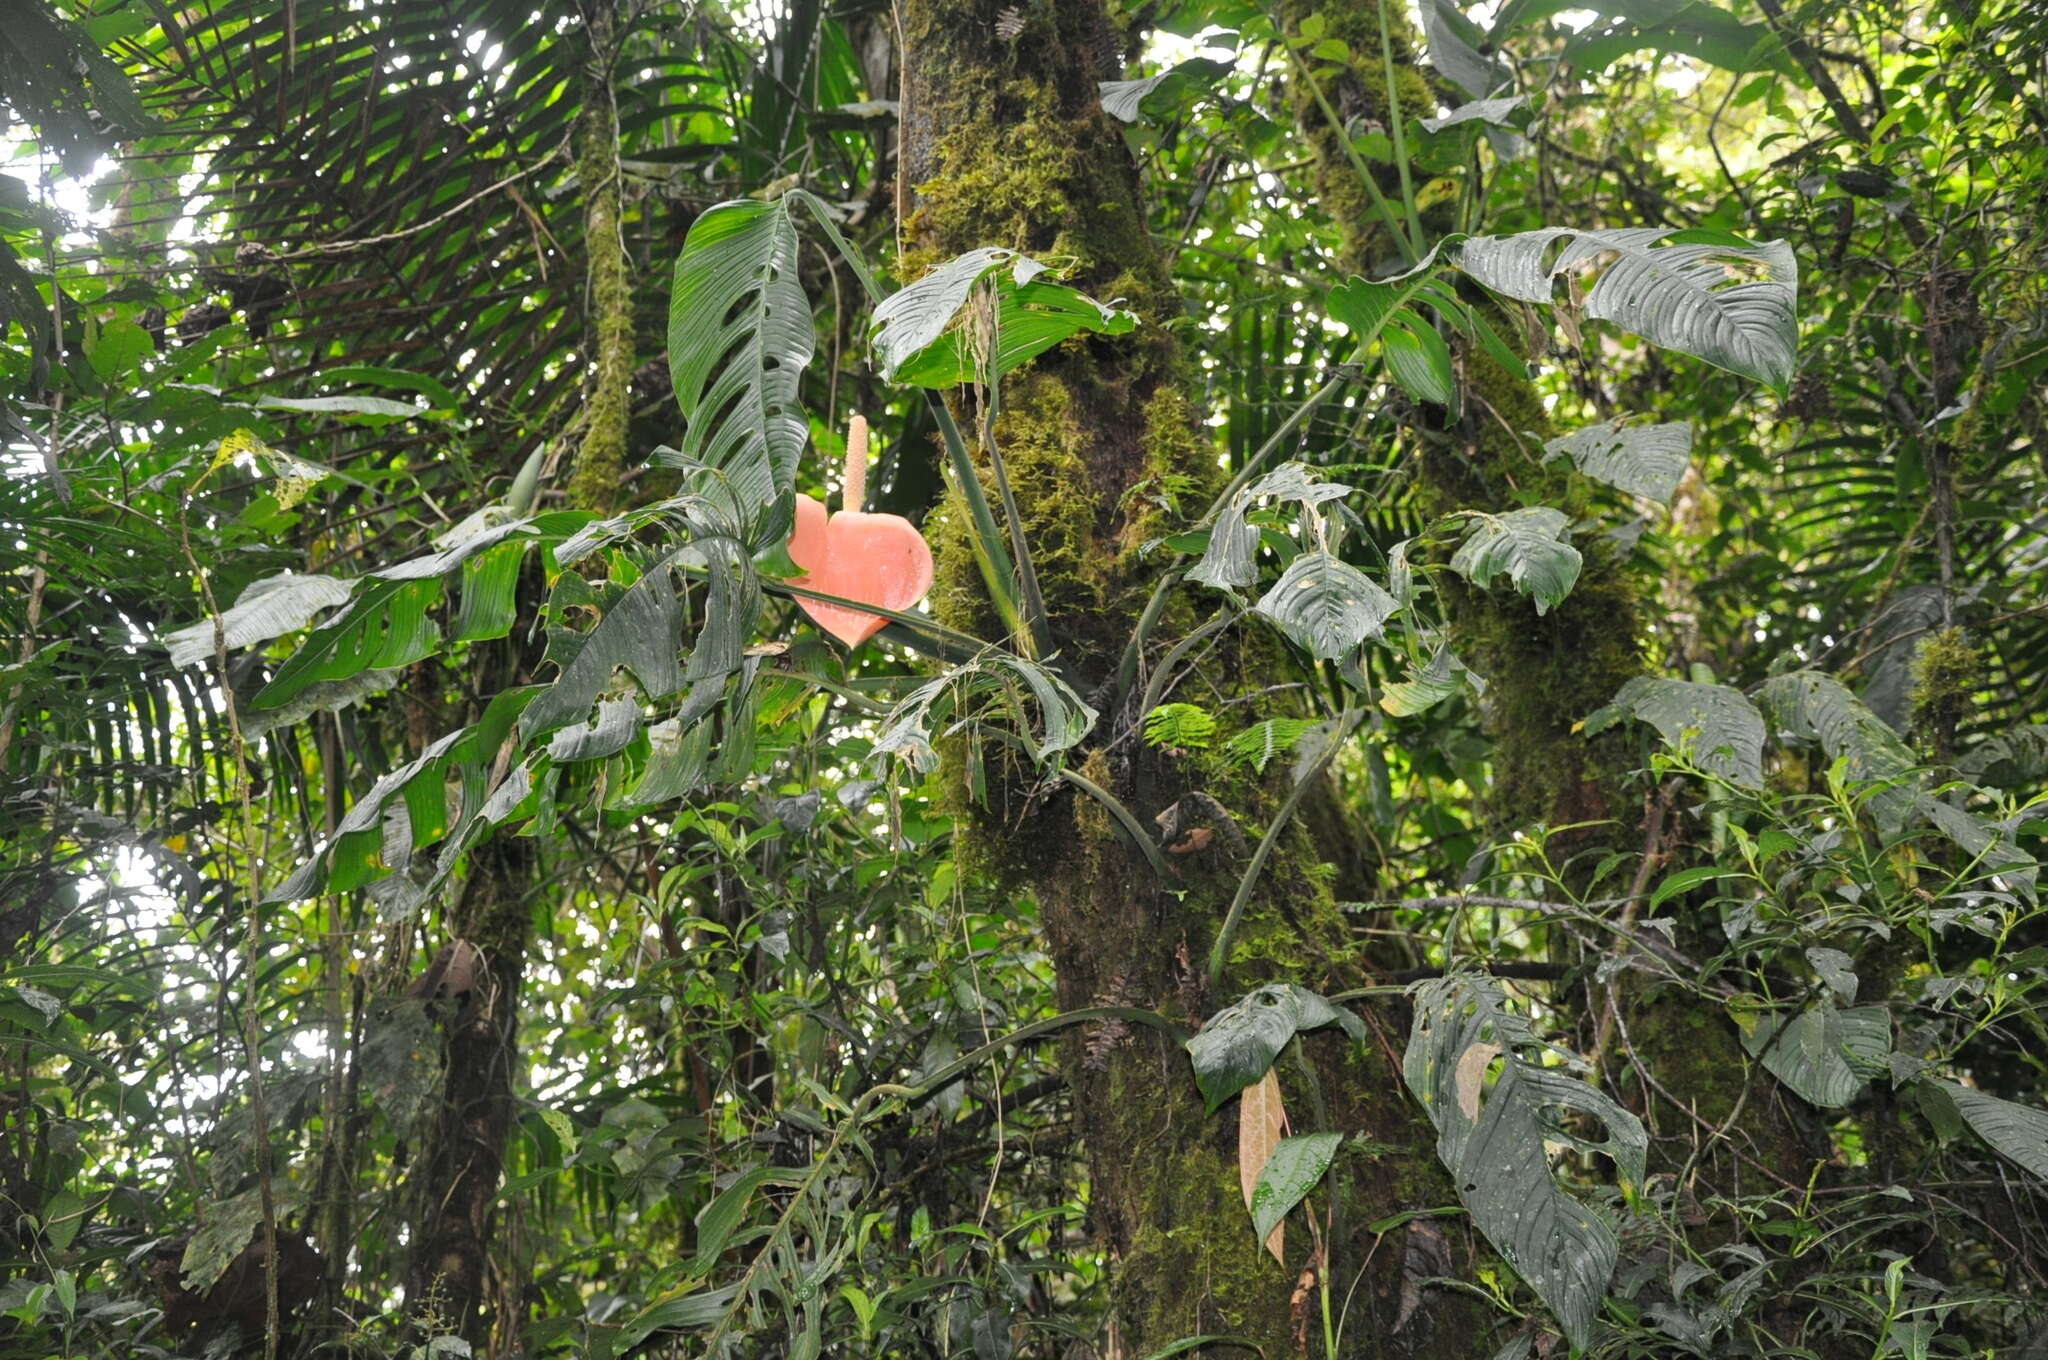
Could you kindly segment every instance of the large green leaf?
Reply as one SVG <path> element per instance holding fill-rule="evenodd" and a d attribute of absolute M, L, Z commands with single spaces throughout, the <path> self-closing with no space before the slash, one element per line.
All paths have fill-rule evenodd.
<path fill-rule="evenodd" d="M 622 667 L 631 673 L 649 699 L 660 699 L 681 689 L 685 677 L 678 659 L 681 619 L 673 573 L 665 563 L 648 572 L 607 609 L 553 683 L 529 704 L 518 722 L 522 738 L 529 741 L 566 724 L 586 721 L 599 697 Z"/>
<path fill-rule="evenodd" d="M 1543 447 L 1550 456 L 1568 456 L 1583 474 L 1628 492 L 1669 504 L 1688 467 L 1692 443 L 1692 426 L 1684 421 L 1647 425 L 1628 425 L 1609 420 L 1547 441 Z"/>
<path fill-rule="evenodd" d="M 1368 637 L 1377 636 L 1388 618 L 1400 608 L 1396 600 L 1361 571 L 1327 552 L 1302 553 L 1254 608 L 1273 621 L 1309 653 L 1322 659 L 1344 656 Z"/>
<path fill-rule="evenodd" d="M 1891 1024 L 1888 1010 L 1882 1006 L 1841 1008 L 1831 1004 L 1816 1004 L 1785 1018 L 1764 1018 L 1744 1033 L 1744 1048 L 1798 1096 L 1820 1107 L 1835 1108 L 1848 1104 L 1860 1094 L 1866 1079 L 1884 1073 L 1891 1050 Z"/>
<path fill-rule="evenodd" d="M 1990 1147 L 2041 1180 L 2048 1181 L 2048 1113 L 2012 1102 L 1952 1081 L 1929 1078 L 1930 1083 L 1948 1096 L 1965 1122 Z"/>
<path fill-rule="evenodd" d="M 1477 514 L 1467 537 L 1453 556 L 1450 566 L 1476 585 L 1485 586 L 1503 572 L 1518 591 L 1532 598 L 1540 615 L 1567 596 L 1578 579 L 1582 558 L 1568 540 L 1568 520 L 1562 511 L 1540 506 L 1518 509 L 1498 515 Z"/>
<path fill-rule="evenodd" d="M 1121 335 L 1136 326 L 1136 314 L 1094 301 L 1077 291 L 1042 278 L 1047 266 L 1003 247 L 982 247 L 953 258 L 883 301 L 873 310 L 873 342 L 883 377 L 903 384 L 940 388 L 978 381 L 988 372 L 998 378 L 1081 331 Z M 986 279 L 995 303 L 992 314 L 978 314 L 967 306 L 972 292 Z"/>
<path fill-rule="evenodd" d="M 790 489 L 808 439 L 808 422 L 799 402 L 799 381 L 814 352 L 815 336 L 810 307 L 798 278 L 798 236 L 785 203 L 748 201 L 719 204 L 695 220 L 675 263 L 668 324 L 669 362 L 675 397 L 684 417 L 681 457 L 721 477 L 735 508 L 760 513 Z"/>
<path fill-rule="evenodd" d="M 1763 718 L 1741 692 L 1723 685 L 1643 676 L 1626 681 L 1607 710 L 1589 717 L 1585 726 L 1590 734 L 1603 729 L 1609 716 L 1626 715 L 1652 726 L 1673 750 L 1689 750 L 1700 767 L 1750 788 L 1762 788 L 1762 746 L 1766 734 Z"/>
<path fill-rule="evenodd" d="M 288 572 L 251 583 L 232 606 L 222 611 L 220 622 L 226 648 L 238 650 L 304 627 L 324 610 L 347 603 L 357 583 L 324 575 Z M 169 651 L 172 666 L 182 667 L 208 660 L 215 655 L 215 622 L 210 618 L 163 635 L 162 642 Z"/>
<path fill-rule="evenodd" d="M 1888 786 L 1871 795 L 1871 808 L 1882 826 L 1896 833 L 1919 806 L 1921 795 L 1918 781 L 1910 777 L 1918 761 L 1893 730 L 1831 675 L 1804 669 L 1770 678 L 1758 693 L 1763 713 L 1798 740 L 1818 742 L 1830 760 L 1846 760 L 1849 777 L 1858 782 L 1880 782 Z"/>
<path fill-rule="evenodd" d="M 1660 345 L 1694 355 L 1720 367 L 1759 380 L 1783 394 L 1790 388 L 1797 342 L 1797 263 L 1790 247 L 1782 242 L 1750 243 L 1728 232 L 1647 227 L 1598 230 L 1547 228 L 1505 236 L 1476 236 L 1463 241 L 1457 256 L 1461 268 L 1492 291 L 1527 302 L 1551 303 L 1555 278 L 1567 274 L 1596 276 L 1584 302 L 1587 316 L 1611 321 Z"/>
<path fill-rule="evenodd" d="M 1549 1307 L 1576 1349 L 1586 1346 L 1618 1256 L 1619 1240 L 1607 1219 L 1566 1192 L 1555 1178 L 1545 1144 L 1558 1143 L 1610 1156 L 1628 1185 L 1642 1185 L 1648 1138 L 1636 1117 L 1588 1084 L 1533 1058 L 1545 1049 L 1523 1019 L 1506 1010 L 1497 984 L 1482 975 L 1455 974 L 1418 985 L 1411 1034 L 1404 1058 L 1404 1079 L 1438 1130 L 1438 1151 L 1474 1224 Z M 1606 1128 L 1605 1140 L 1591 1140 L 1567 1114 L 1589 1117 Z"/>
<path fill-rule="evenodd" d="M 1212 58 L 1196 57 L 1181 62 L 1166 70 L 1145 78 L 1099 82 L 1098 91 L 1104 112 L 1125 123 L 1135 123 L 1146 117 L 1159 118 L 1174 112 L 1214 86 L 1217 80 L 1231 71 L 1229 64 Z"/>
<path fill-rule="evenodd" d="M 1186 1044 L 1198 1083 L 1212 1112 L 1243 1088 L 1263 1077 L 1281 1050 L 1298 1033 L 1336 1024 L 1362 1043 L 1365 1029 L 1356 1016 L 1314 993 L 1294 984 L 1279 983 L 1264 985 L 1212 1016 Z"/>

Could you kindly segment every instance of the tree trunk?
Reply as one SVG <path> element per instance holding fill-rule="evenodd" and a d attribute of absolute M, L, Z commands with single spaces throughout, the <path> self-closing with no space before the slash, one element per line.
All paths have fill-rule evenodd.
<path fill-rule="evenodd" d="M 1638 897 L 1688 854 L 1680 812 L 1669 806 L 1676 793 L 1630 787 L 1636 750 L 1619 730 L 1588 738 L 1576 726 L 1644 670 L 1643 608 L 1623 550 L 1601 536 L 1581 533 L 1573 541 L 1585 558 L 1579 581 L 1563 602 L 1540 616 L 1527 599 L 1505 588 L 1479 590 L 1445 579 L 1453 650 L 1491 684 L 1482 709 L 1493 746 L 1489 820 L 1499 834 L 1534 826 L 1569 828 L 1550 842 L 1553 864 L 1597 847 L 1641 852 L 1648 862 L 1633 891 Z M 1639 976 L 1625 973 L 1612 989 L 1588 989 L 1579 1007 L 1589 1048 L 1618 1061 L 1616 1088 L 1665 1135 L 1654 1142 L 1652 1167 L 1670 1172 L 1691 1162 L 1698 1137 L 1738 1116 L 1733 1158 L 1720 1148 L 1696 1165 L 1703 1181 L 1726 1193 L 1779 1176 L 1801 1183 L 1825 1143 L 1766 1079 L 1743 1100 L 1749 1066 L 1731 1021 L 1691 995 L 1667 988 L 1646 989 Z M 1317 195 L 1339 225 L 1343 265 L 1366 277 L 1398 271 L 1396 247 L 1322 109 L 1325 100 L 1348 125 L 1390 121 L 1380 21 L 1388 13 L 1402 119 L 1434 114 L 1438 96 L 1414 62 L 1414 31 L 1376 0 L 1285 0 L 1281 22 L 1291 32 L 1311 13 L 1321 13 L 1325 35 L 1343 41 L 1351 52 L 1334 81 L 1325 77 L 1320 102 L 1296 69 L 1295 110 L 1312 150 Z M 1544 462 L 1540 443 L 1556 432 L 1533 383 L 1471 346 L 1461 356 L 1469 386 L 1466 408 L 1454 422 L 1438 407 L 1417 414 L 1452 438 L 1434 441 L 1420 468 L 1423 500 L 1429 512 L 1513 509 L 1531 494 L 1578 520 L 1593 510 L 1582 482 L 1563 461 Z M 1710 956 L 1717 949 L 1717 923 L 1682 921 L 1688 947 Z M 1383 198 L 1399 203 L 1399 173 L 1387 165 L 1379 182 Z M 1423 214 L 1424 228 L 1433 239 L 1453 229 Z M 1501 316 L 1497 331 L 1513 337 L 1520 329 Z"/>
<path fill-rule="evenodd" d="M 515 1330 L 520 1319 L 494 1318 L 487 1304 L 492 1207 L 501 1184 L 505 1147 L 516 1114 L 517 1016 L 531 917 L 528 893 L 536 865 L 531 839 L 504 837 L 487 841 L 472 852 L 472 874 L 455 929 L 455 939 L 473 947 L 477 966 L 438 988 L 430 1003 L 439 1009 L 448 1028 L 442 1098 L 418 1168 L 411 1257 L 406 1295 L 409 1314 L 424 1331 L 460 1334 L 481 1357 L 499 1353 L 489 1345 L 494 1333 Z"/>
<path fill-rule="evenodd" d="M 1248 860 L 1233 829 L 1255 844 L 1279 807 L 1276 787 L 1197 752 L 1171 756 L 1130 737 L 1140 685 L 1118 686 L 1118 661 L 1159 567 L 1135 551 L 1164 528 L 1148 498 L 1125 494 L 1145 480 L 1173 475 L 1216 490 L 1215 456 L 1198 426 L 1181 355 L 1164 322 L 1181 310 L 1149 232 L 1129 151 L 1100 108 L 1096 82 L 1118 76 L 1118 44 L 1099 0 L 1056 0 L 1028 6 L 912 0 L 904 6 L 903 202 L 907 277 L 964 249 L 996 244 L 1073 262 L 1077 286 L 1133 306 L 1146 321 L 1133 336 L 1068 344 L 1005 381 L 996 433 L 1041 579 L 1057 651 L 1103 715 L 1080 770 L 1145 823 L 1194 794 L 1182 813 L 1219 807 L 1233 824 L 1196 852 L 1174 857 L 1176 881 L 1161 882 L 1100 803 L 1087 798 L 1034 799 L 1021 773 L 989 767 L 970 779 L 965 750 L 952 753 L 958 788 L 987 787 L 987 806 L 960 801 L 966 853 L 1034 891 L 1066 1008 L 1105 1003 L 1152 1008 L 1191 1025 L 1261 981 L 1287 980 L 1327 993 L 1374 980 L 1356 935 L 1332 897 L 1325 858 L 1297 820 L 1280 838 L 1248 903 L 1219 995 L 1210 996 L 1203 965 Z M 1293 1355 L 1320 1302 L 1298 1283 L 1312 1266 L 1309 1233 L 1290 1231 L 1283 1265 L 1255 1240 L 1238 1181 L 1236 1103 L 1206 1115 L 1185 1053 L 1149 1029 L 1104 1027 L 1068 1041 L 1062 1058 L 1089 1153 L 1091 1221 L 1115 1260 L 1115 1355 L 1140 1356 L 1202 1332 L 1252 1337 L 1272 1356 Z M 1363 1048 L 1320 1034 L 1277 1068 L 1294 1130 L 1355 1134 L 1336 1162 L 1335 1197 L 1311 1196 L 1329 1254 L 1312 1279 L 1334 1288 L 1333 1318 L 1354 1280 L 1344 1351 L 1369 1338 L 1397 1353 L 1463 1357 L 1486 1352 L 1488 1313 L 1460 1294 L 1431 1290 L 1397 1332 L 1405 1249 L 1394 1241 L 1375 1252 L 1366 1224 L 1402 1211 L 1454 1203 L 1428 1128 L 1406 1099 L 1395 1062 L 1406 1022 L 1390 1010 L 1373 1017 L 1378 1034 Z M 967 520 L 956 495 L 931 524 L 940 560 L 934 607 L 949 624 L 999 634 L 966 541 Z M 1268 683 L 1281 653 L 1253 628 L 1221 647 L 1212 676 L 1246 696 Z M 1157 629 L 1161 640 L 1189 629 L 1211 602 L 1181 590 Z M 1461 1268 L 1474 1246 L 1461 1225 L 1448 1231 Z"/>

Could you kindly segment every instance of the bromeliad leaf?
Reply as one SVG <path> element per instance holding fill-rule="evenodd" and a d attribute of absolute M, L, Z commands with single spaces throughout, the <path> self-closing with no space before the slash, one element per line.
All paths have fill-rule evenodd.
<path fill-rule="evenodd" d="M 1264 1076 L 1281 1050 L 1298 1033 L 1337 1023 L 1354 1039 L 1363 1042 L 1365 1029 L 1356 1016 L 1303 987 L 1285 983 L 1264 985 L 1212 1016 L 1200 1032 L 1186 1042 L 1198 1083 L 1211 1113 L 1237 1092 Z"/>
<path fill-rule="evenodd" d="M 1080 331 L 1122 335 L 1135 327 L 1136 314 L 1095 301 L 1073 289 L 1042 278 L 1048 267 L 1029 257 L 1001 247 L 982 247 L 954 258 L 883 301 L 872 313 L 873 341 L 883 378 L 908 385 L 941 388 L 982 380 L 985 362 L 998 378 Z M 987 280 L 996 301 L 993 312 L 961 317 L 976 286 Z"/>
<path fill-rule="evenodd" d="M 1762 381 L 1782 394 L 1789 390 L 1797 341 L 1796 313 L 1797 263 L 1790 247 L 1782 242 L 1751 243 L 1728 232 L 1700 229 L 1679 232 L 1653 227 L 1600 230 L 1549 228 L 1502 237 L 1480 236 L 1464 240 L 1457 257 L 1463 270 L 1494 292 L 1529 302 L 1552 302 L 1554 278 L 1565 274 L 1597 276 L 1584 302 L 1587 316 L 1611 321 L 1660 345 L 1694 355 L 1720 367 Z"/>
<path fill-rule="evenodd" d="M 1693 432 L 1689 421 L 1646 425 L 1625 425 L 1612 421 L 1593 425 L 1546 442 L 1544 448 L 1550 456 L 1568 456 L 1582 473 L 1624 491 L 1669 504 L 1688 468 Z"/>
<path fill-rule="evenodd" d="M 795 473 L 808 439 L 808 423 L 797 396 L 801 377 L 815 350 L 815 335 L 809 303 L 798 279 L 798 238 L 787 203 L 745 200 L 717 205 L 695 220 L 675 263 L 668 325 L 669 363 L 675 396 L 684 420 L 681 461 L 717 474 L 735 505 L 764 510 L 793 487 Z"/>
<path fill-rule="evenodd" d="M 1825 1003 L 1808 1007 L 1787 1018 L 1765 1017 L 1743 1033 L 1744 1048 L 1793 1092 L 1816 1106 L 1833 1109 L 1850 1103 L 1861 1092 L 1865 1079 L 1885 1073 L 1891 1049 L 1891 1024 L 1888 1010 L 1882 1006 L 1841 1008 Z"/>
<path fill-rule="evenodd" d="M 1401 607 L 1395 599 L 1362 572 L 1326 551 L 1300 554 L 1274 586 L 1255 606 L 1256 611 L 1273 620 L 1311 655 L 1320 658 L 1342 657 L 1369 637 L 1378 635 L 1386 620 Z"/>
<path fill-rule="evenodd" d="M 1275 1147 L 1259 1175 L 1250 1201 L 1255 1235 L 1264 1242 L 1283 1219 L 1322 1179 L 1342 1142 L 1341 1134 L 1326 1132 L 1286 1138 Z"/>
<path fill-rule="evenodd" d="M 1533 598 L 1539 615 L 1568 595 L 1577 579 L 1583 559 L 1568 541 L 1567 518 L 1560 510 L 1540 506 L 1513 510 L 1500 515 L 1478 515 L 1468 536 L 1452 558 L 1451 567 L 1482 588 L 1504 571 L 1518 592 Z"/>
<path fill-rule="evenodd" d="M 1675 751 L 1689 749 L 1700 767 L 1746 787 L 1762 788 L 1761 758 L 1765 731 L 1763 717 L 1741 692 L 1726 686 L 1656 677 L 1636 677 L 1623 684 L 1612 705 L 1587 719 L 1587 733 L 1598 733 L 1614 718 L 1625 715 L 1652 726 Z"/>
<path fill-rule="evenodd" d="M 1553 1177 L 1546 1142 L 1607 1154 L 1627 1184 L 1642 1184 L 1647 1150 L 1647 1136 L 1636 1117 L 1588 1084 L 1523 1056 L 1542 1047 L 1524 1020 L 1506 1010 L 1497 984 L 1481 975 L 1455 974 L 1418 985 L 1411 1034 L 1404 1058 L 1404 1079 L 1438 1130 L 1438 1156 L 1451 1173 L 1471 1220 L 1551 1310 L 1575 1347 L 1585 1347 L 1618 1256 L 1618 1238 L 1606 1218 L 1565 1192 Z M 1566 1113 L 1592 1117 L 1606 1128 L 1605 1141 L 1588 1139 L 1559 1117 Z"/>

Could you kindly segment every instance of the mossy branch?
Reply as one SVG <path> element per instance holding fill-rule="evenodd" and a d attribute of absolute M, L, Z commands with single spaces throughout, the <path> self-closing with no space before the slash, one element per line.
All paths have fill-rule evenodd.
<path fill-rule="evenodd" d="M 584 240 L 588 266 L 587 328 L 593 342 L 595 377 L 568 492 L 572 507 L 602 514 L 613 509 L 624 475 L 630 411 L 630 384 L 635 365 L 633 304 L 623 237 L 618 118 L 608 75 L 615 49 L 611 12 L 600 4 L 590 18 L 592 75 L 574 132 L 578 181 L 584 201 Z"/>

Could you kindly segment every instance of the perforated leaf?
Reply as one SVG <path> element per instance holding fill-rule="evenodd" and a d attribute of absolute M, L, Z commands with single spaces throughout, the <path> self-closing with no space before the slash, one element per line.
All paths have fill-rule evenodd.
<path fill-rule="evenodd" d="M 1581 1080 L 1532 1060 L 1543 1048 L 1524 1019 L 1506 1010 L 1497 984 L 1481 975 L 1455 974 L 1417 986 L 1411 1034 L 1404 1058 L 1404 1079 L 1438 1130 L 1438 1155 L 1451 1174 L 1473 1223 L 1548 1306 L 1575 1347 L 1586 1346 L 1618 1256 L 1618 1238 L 1605 1216 L 1566 1193 L 1553 1176 L 1546 1141 L 1606 1154 L 1628 1184 L 1642 1184 L 1648 1139 L 1635 1116 Z M 1597 1142 L 1560 1118 L 1566 1113 L 1590 1117 L 1606 1129 L 1606 1138 Z"/>
<path fill-rule="evenodd" d="M 1727 232 L 1650 227 L 1601 230 L 1549 228 L 1507 236 L 1476 236 L 1463 242 L 1458 261 L 1466 272 L 1493 291 L 1528 302 L 1552 302 L 1554 278 L 1567 273 L 1596 275 L 1584 305 L 1588 317 L 1611 321 L 1652 341 L 1763 382 L 1781 393 L 1789 391 L 1797 342 L 1796 304 L 1797 264 L 1790 247 L 1782 242 L 1751 243 Z"/>
<path fill-rule="evenodd" d="M 791 487 L 808 438 L 808 424 L 798 398 L 799 382 L 816 348 L 812 316 L 798 277 L 798 237 L 786 203 L 746 201 L 718 204 L 694 221 L 675 263 L 668 324 L 669 362 L 675 398 L 684 418 L 681 457 L 721 476 L 736 505 L 766 508 Z"/>
<path fill-rule="evenodd" d="M 1645 425 L 1628 425 L 1610 421 L 1592 425 L 1544 443 L 1547 454 L 1568 456 L 1583 474 L 1630 493 L 1667 503 L 1673 498 L 1688 466 L 1692 443 L 1692 427 L 1688 421 Z"/>
<path fill-rule="evenodd" d="M 1212 1016 L 1198 1033 L 1186 1042 L 1198 1083 L 1212 1112 L 1241 1089 L 1264 1076 L 1277 1055 L 1296 1034 L 1336 1023 L 1355 1039 L 1363 1041 L 1365 1028 L 1358 1018 L 1320 996 L 1294 984 L 1269 984 L 1255 990 Z"/>
<path fill-rule="evenodd" d="M 1505 573 L 1515 588 L 1533 600 L 1540 615 L 1564 598 L 1575 585 L 1583 559 L 1569 541 L 1566 515 L 1553 508 L 1540 506 L 1476 517 L 1467 538 L 1453 556 L 1450 566 L 1478 586 L 1488 585 L 1495 576 Z"/>
<path fill-rule="evenodd" d="M 1689 751 L 1700 767 L 1747 787 L 1762 787 L 1762 747 L 1766 732 L 1762 716 L 1741 692 L 1723 685 L 1653 677 L 1637 677 L 1627 681 L 1617 693 L 1613 707 L 1655 728 L 1666 743 L 1675 750 Z M 1589 720 L 1589 730 L 1597 726 Z"/>
<path fill-rule="evenodd" d="M 1257 612 L 1271 619 L 1313 656 L 1324 658 L 1342 657 L 1368 637 L 1378 635 L 1386 620 L 1401 607 L 1395 599 L 1362 572 L 1326 551 L 1300 554 L 1274 586 L 1255 606 Z"/>

